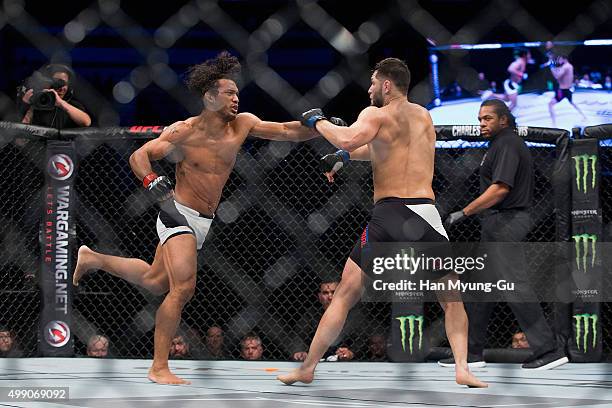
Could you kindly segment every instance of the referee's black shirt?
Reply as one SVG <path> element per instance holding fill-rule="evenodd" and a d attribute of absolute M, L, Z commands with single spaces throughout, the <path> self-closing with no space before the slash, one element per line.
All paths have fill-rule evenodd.
<path fill-rule="evenodd" d="M 490 208 L 499 210 L 510 209 L 524 209 L 531 207 L 533 199 L 533 163 L 531 154 L 523 139 L 515 133 L 514 129 L 509 127 L 502 130 L 492 138 L 487 151 L 481 163 L 480 170 L 480 189 L 481 195 L 492 183 L 501 182 L 511 187 L 509 193 L 502 201 Z"/>

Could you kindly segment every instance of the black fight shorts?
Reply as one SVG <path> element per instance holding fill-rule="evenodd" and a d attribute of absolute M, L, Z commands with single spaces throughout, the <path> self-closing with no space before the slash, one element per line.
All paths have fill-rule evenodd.
<path fill-rule="evenodd" d="M 442 224 L 442 220 L 432 200 L 427 198 L 404 198 L 389 197 L 380 200 L 375 204 L 371 218 L 350 254 L 350 258 L 361 267 L 362 250 L 368 243 L 401 242 L 426 242 L 431 243 L 448 242 L 448 236 Z M 450 243 L 446 250 L 450 252 Z"/>

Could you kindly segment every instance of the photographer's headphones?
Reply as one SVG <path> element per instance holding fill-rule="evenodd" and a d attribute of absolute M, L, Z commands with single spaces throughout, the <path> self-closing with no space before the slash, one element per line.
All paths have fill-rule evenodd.
<path fill-rule="evenodd" d="M 73 70 L 68 66 L 63 64 L 53 63 L 54 64 L 49 64 L 43 67 L 41 71 L 46 77 L 52 78 L 54 73 L 60 72 L 68 74 L 68 84 L 67 82 L 68 89 L 66 94 L 63 99 L 69 101 L 73 96 L 73 87 L 76 76 Z"/>

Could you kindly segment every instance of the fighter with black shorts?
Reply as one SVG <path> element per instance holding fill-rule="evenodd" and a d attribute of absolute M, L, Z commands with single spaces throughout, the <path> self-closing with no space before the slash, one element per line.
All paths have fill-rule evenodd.
<path fill-rule="evenodd" d="M 371 218 L 359 239 L 350 253 L 350 257 L 357 265 L 361 265 L 361 251 L 368 243 L 389 242 L 448 242 L 448 236 L 442 224 L 441 218 L 432 200 L 428 198 L 406 198 L 389 197 L 378 200 L 374 207 Z"/>
<path fill-rule="evenodd" d="M 302 114 L 302 123 L 315 129 L 341 151 L 322 157 L 323 170 L 331 183 L 336 171 L 351 160 L 363 160 L 372 162 L 375 207 L 371 219 L 345 265 L 342 276 L 331 303 L 322 317 L 306 358 L 301 367 L 286 375 L 280 375 L 278 379 L 288 385 L 298 381 L 308 383 L 313 380 L 315 368 L 323 355 L 340 333 L 349 311 L 359 300 L 362 293 L 365 273 L 360 263 L 366 243 L 416 241 L 447 242 L 448 238 L 442 224 L 439 214 L 433 204 L 435 197 L 432 187 L 436 135 L 430 115 L 426 109 L 407 100 L 410 73 L 405 63 L 397 58 L 387 58 L 377 64 L 371 78 L 369 93 L 372 106 L 363 109 L 356 122 L 349 127 L 339 127 L 327 120 L 321 109 L 312 109 Z M 467 340 L 468 324 L 462 301 L 447 301 L 440 299 L 445 313 L 445 324 L 451 348 L 458 363 L 455 368 L 456 383 L 473 387 L 487 387 L 485 383 L 477 379 L 469 370 L 467 360 Z"/>
<path fill-rule="evenodd" d="M 557 81 L 559 86 L 553 97 L 549 102 L 549 111 L 551 118 L 552 126 L 556 128 L 556 118 L 553 107 L 564 99 L 567 99 L 571 106 L 582 116 L 582 120 L 585 121 L 586 117 L 582 111 L 573 101 L 573 92 L 572 92 L 574 77 L 574 70 L 573 66 L 569 61 L 567 57 L 562 55 L 553 56 L 553 57 L 550 69 L 553 76 Z"/>
<path fill-rule="evenodd" d="M 558 89 L 555 91 L 555 95 L 554 97 L 557 102 L 561 102 L 566 97 L 571 104 L 573 102 L 572 97 L 573 97 L 573 93 L 571 89 Z"/>

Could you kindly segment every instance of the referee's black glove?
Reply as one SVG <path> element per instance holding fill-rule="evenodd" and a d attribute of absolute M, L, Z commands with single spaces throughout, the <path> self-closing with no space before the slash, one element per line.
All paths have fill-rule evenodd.
<path fill-rule="evenodd" d="M 465 219 L 467 217 L 463 211 L 464 210 L 460 210 L 452 213 L 445 219 L 443 224 L 445 229 L 449 229 L 449 228 Z"/>

